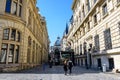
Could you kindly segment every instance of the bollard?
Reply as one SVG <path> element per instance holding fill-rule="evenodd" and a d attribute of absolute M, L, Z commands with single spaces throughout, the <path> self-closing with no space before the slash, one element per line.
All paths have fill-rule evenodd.
<path fill-rule="evenodd" d="M 103 64 L 102 69 L 103 72 L 106 72 L 106 64 Z"/>

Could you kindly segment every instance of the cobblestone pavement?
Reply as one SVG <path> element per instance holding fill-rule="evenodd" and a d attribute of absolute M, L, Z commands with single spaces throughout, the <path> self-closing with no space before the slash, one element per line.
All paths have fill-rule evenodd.
<path fill-rule="evenodd" d="M 87 79 L 92 80 L 120 80 L 120 74 L 104 73 L 96 71 L 91 70 L 87 70 L 83 68 L 78 67 L 74 67 L 71 75 L 67 74 L 68 75 L 64 75 L 63 67 L 61 66 L 54 66 L 51 68 L 46 67 L 45 71 L 44 69 L 43 71 L 42 68 L 38 67 L 33 69 L 21 71 L 22 72 L 10 73 L 0 73 L 0 80 L 89 80 Z"/>

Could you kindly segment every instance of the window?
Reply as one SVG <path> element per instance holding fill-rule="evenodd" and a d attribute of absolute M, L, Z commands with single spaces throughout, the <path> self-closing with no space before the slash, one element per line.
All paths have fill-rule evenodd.
<path fill-rule="evenodd" d="M 94 2 L 95 4 L 97 0 L 94 0 Z"/>
<path fill-rule="evenodd" d="M 90 0 L 87 0 L 87 3 L 88 11 L 90 11 Z"/>
<path fill-rule="evenodd" d="M 17 2 L 13 2 L 12 7 L 12 9 L 11 13 L 15 15 L 17 14 Z"/>
<path fill-rule="evenodd" d="M 17 45 L 16 48 L 15 59 L 15 63 L 18 63 L 19 57 L 19 45 Z"/>
<path fill-rule="evenodd" d="M 79 12 L 79 20 L 81 23 L 81 12 Z"/>
<path fill-rule="evenodd" d="M 111 28 L 107 29 L 104 31 L 104 35 L 105 47 L 106 50 L 111 49 L 112 49 L 112 45 L 111 38 L 110 29 Z"/>
<path fill-rule="evenodd" d="M 119 33 L 120 35 L 120 22 L 118 22 Z"/>
<path fill-rule="evenodd" d="M 19 50 L 19 46 L 18 42 L 20 41 L 20 32 L 15 29 L 11 29 L 7 28 L 8 29 L 4 29 L 3 32 L 3 43 L 1 49 L 2 53 L 1 51 L 0 60 L 0 62 L 6 62 L 6 58 L 8 57 L 7 61 L 8 60 L 7 62 L 12 63 L 13 63 L 14 60 L 16 64 L 17 62 L 18 64 Z M 14 40 L 11 42 L 7 41 L 5 41 L 6 45 L 5 43 L 4 45 L 4 40 L 8 40 L 12 39 L 10 40 Z M 9 34 L 11 31 L 10 38 L 11 39 L 9 39 Z M 8 53 L 8 54 L 6 57 L 7 51 Z M 9 42 L 10 45 L 8 45 L 8 42 Z M 8 51 L 8 46 L 9 46 L 9 50 Z"/>
<path fill-rule="evenodd" d="M 85 27 L 83 27 L 83 35 L 85 35 Z"/>
<path fill-rule="evenodd" d="M 8 40 L 9 38 L 9 29 L 4 29 L 3 32 L 3 40 Z"/>
<path fill-rule="evenodd" d="M 31 45 L 31 37 L 28 37 L 28 47 L 32 46 Z"/>
<path fill-rule="evenodd" d="M 104 3 L 103 7 L 102 5 L 103 15 L 107 14 L 108 10 L 107 9 L 107 3 Z"/>
<path fill-rule="evenodd" d="M 28 48 L 27 53 L 27 62 L 30 63 L 30 48 Z M 33 59 L 34 59 L 34 58 L 33 57 Z"/>
<path fill-rule="evenodd" d="M 20 33 L 21 32 L 17 31 L 17 41 L 20 42 Z"/>
<path fill-rule="evenodd" d="M 22 9 L 22 0 L 7 0 L 6 3 L 6 7 L 5 11 L 8 13 L 10 13 L 18 16 L 21 17 Z M 19 2 L 18 3 L 18 1 L 19 1 Z"/>
<path fill-rule="evenodd" d="M 90 31 L 90 22 L 88 22 L 88 31 Z"/>
<path fill-rule="evenodd" d="M 82 55 L 82 44 L 80 44 L 80 55 Z"/>
<path fill-rule="evenodd" d="M 14 44 L 10 44 L 8 57 L 8 62 L 13 62 L 14 54 Z"/>
<path fill-rule="evenodd" d="M 35 41 L 33 41 L 33 47 L 32 56 L 32 60 L 33 64 L 35 62 L 34 58 L 35 60 L 34 56 L 35 58 Z"/>
<path fill-rule="evenodd" d="M 95 47 L 95 52 L 100 50 L 100 48 L 99 45 L 100 47 L 99 40 L 99 35 L 97 35 L 94 37 Z"/>
<path fill-rule="evenodd" d="M 88 43 L 84 42 L 83 47 L 85 56 L 87 53 L 86 54 L 87 49 L 85 48 L 87 48 L 86 44 Z"/>
<path fill-rule="evenodd" d="M 29 12 L 28 21 L 28 25 L 32 25 L 32 12 L 29 8 Z"/>
<path fill-rule="evenodd" d="M 6 7 L 5 12 L 10 13 L 11 9 L 11 0 L 6 0 Z"/>
<path fill-rule="evenodd" d="M 2 44 L 1 53 L 0 57 L 0 61 L 1 63 L 5 63 L 6 61 L 7 51 L 8 45 L 6 44 Z"/>
<path fill-rule="evenodd" d="M 84 4 L 82 9 L 83 19 L 85 16 Z"/>
<path fill-rule="evenodd" d="M 14 29 L 12 29 L 11 36 L 11 40 L 14 40 L 15 41 L 16 34 L 16 30 Z"/>
<path fill-rule="evenodd" d="M 19 5 L 19 15 L 21 18 L 22 7 L 23 6 Z"/>
<path fill-rule="evenodd" d="M 77 46 L 77 54 L 79 54 L 79 46 Z"/>
<path fill-rule="evenodd" d="M 94 24 L 98 23 L 97 22 L 97 15 L 95 13 L 93 17 L 94 19 Z"/>
<path fill-rule="evenodd" d="M 117 0 L 117 3 L 120 3 L 120 0 Z"/>

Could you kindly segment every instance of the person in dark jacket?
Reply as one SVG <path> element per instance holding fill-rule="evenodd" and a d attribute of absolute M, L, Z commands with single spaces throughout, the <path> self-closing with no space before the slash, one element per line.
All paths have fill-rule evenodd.
<path fill-rule="evenodd" d="M 68 71 L 67 66 L 67 60 L 65 60 L 63 64 L 63 68 L 64 70 L 66 76 L 67 74 L 67 69 Z"/>
<path fill-rule="evenodd" d="M 72 72 L 73 63 L 69 58 L 69 61 L 67 63 L 69 71 L 69 74 L 73 73 Z"/>
<path fill-rule="evenodd" d="M 53 60 L 50 60 L 49 63 L 49 68 L 52 68 L 53 62 Z"/>

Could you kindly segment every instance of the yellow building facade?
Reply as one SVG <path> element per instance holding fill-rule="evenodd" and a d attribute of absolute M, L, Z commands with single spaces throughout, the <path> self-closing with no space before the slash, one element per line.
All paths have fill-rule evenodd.
<path fill-rule="evenodd" d="M 36 0 L 0 0 L 0 64 L 1 70 L 4 66 L 5 70 L 9 68 L 12 70 L 12 68 L 17 70 L 20 69 L 24 69 L 42 64 L 43 61 L 47 61 L 48 54 L 49 48 L 49 39 L 47 31 L 46 23 L 45 18 L 41 16 L 38 12 L 39 12 L 38 8 L 36 6 Z"/>
<path fill-rule="evenodd" d="M 69 26 L 69 30 L 67 40 L 69 45 L 74 51 L 76 55 L 76 64 L 80 66 L 83 66 L 87 68 L 91 68 L 102 69 L 104 65 L 107 69 L 108 70 L 112 70 L 119 71 L 120 69 L 120 0 L 74 0 L 72 5 L 73 15 L 71 20 L 71 24 Z"/>

